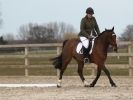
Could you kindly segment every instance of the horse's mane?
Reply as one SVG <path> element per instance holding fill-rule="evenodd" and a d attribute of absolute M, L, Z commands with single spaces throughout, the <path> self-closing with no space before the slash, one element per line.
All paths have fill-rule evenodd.
<path fill-rule="evenodd" d="M 98 37 L 104 34 L 104 33 L 113 32 L 110 28 L 110 30 L 108 29 L 109 30 L 105 29 L 103 32 L 98 35 Z"/>

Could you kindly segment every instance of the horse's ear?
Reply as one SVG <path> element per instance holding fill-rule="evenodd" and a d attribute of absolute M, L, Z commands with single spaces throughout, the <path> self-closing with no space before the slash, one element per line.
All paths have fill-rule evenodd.
<path fill-rule="evenodd" d="M 112 31 L 114 31 L 114 27 L 113 25 Z"/>
<path fill-rule="evenodd" d="M 107 31 L 106 27 L 105 30 L 106 31 Z"/>

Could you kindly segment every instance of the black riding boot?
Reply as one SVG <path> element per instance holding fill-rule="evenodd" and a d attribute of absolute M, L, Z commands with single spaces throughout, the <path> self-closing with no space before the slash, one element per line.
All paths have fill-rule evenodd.
<path fill-rule="evenodd" d="M 89 61 L 89 49 L 84 47 L 83 48 L 83 53 L 84 63 L 90 62 Z"/>

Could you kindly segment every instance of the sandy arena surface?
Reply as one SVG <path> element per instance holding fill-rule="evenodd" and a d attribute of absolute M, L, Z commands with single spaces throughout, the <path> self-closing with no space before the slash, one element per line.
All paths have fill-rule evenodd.
<path fill-rule="evenodd" d="M 0 100 L 133 100 L 133 77 L 117 77 L 119 76 L 112 77 L 118 87 L 115 88 L 110 86 L 109 82 L 106 76 L 101 76 L 97 83 L 95 87 L 92 88 L 88 87 L 83 87 L 83 85 L 81 81 L 78 76 L 65 76 L 64 75 L 63 80 L 62 88 L 52 87 L 46 87 L 42 88 L 38 87 L 34 87 L 26 88 L 28 87 L 10 88 L 4 88 L 0 87 Z M 53 76 L 54 77 L 46 77 L 42 76 L 42 77 L 37 76 L 35 77 L 0 77 L 0 84 L 32 84 L 51 84 L 49 83 L 53 84 L 57 82 L 57 78 Z M 91 83 L 94 78 L 95 77 L 86 76 L 88 77 L 85 77 L 88 82 Z"/>

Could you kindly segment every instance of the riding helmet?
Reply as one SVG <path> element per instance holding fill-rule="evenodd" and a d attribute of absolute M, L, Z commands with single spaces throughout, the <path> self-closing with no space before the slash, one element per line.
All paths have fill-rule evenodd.
<path fill-rule="evenodd" d="M 94 10 L 90 7 L 86 9 L 86 14 L 94 14 Z"/>

